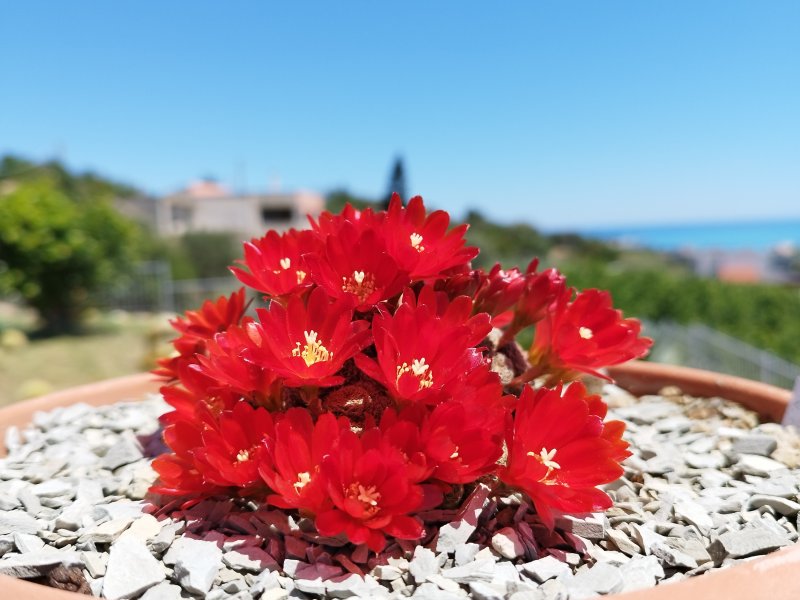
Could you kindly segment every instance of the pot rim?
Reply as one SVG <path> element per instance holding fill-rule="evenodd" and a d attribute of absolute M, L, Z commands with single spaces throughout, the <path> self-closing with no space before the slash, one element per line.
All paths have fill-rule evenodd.
<path fill-rule="evenodd" d="M 773 600 L 794 600 L 800 597 L 800 579 L 796 575 L 800 567 L 800 542 L 770 554 L 726 569 L 671 584 L 608 596 L 609 600 L 669 600 L 679 596 L 687 600 L 705 600 L 710 597 L 731 600 L 752 600 L 757 597 Z M 757 412 L 766 420 L 779 421 L 791 398 L 791 392 L 767 384 L 693 368 L 638 361 L 634 361 L 607 369 L 619 386 L 639 395 L 656 392 L 667 385 L 676 385 L 685 393 L 698 396 L 720 396 L 737 402 Z M 35 412 L 81 402 L 95 406 L 139 398 L 148 393 L 154 393 L 162 383 L 149 373 L 141 373 L 68 389 L 0 408 L 0 436 L 10 425 L 23 426 L 28 424 Z M 0 588 L 10 597 L 30 598 L 34 600 L 75 600 L 84 596 L 6 576 L 0 575 Z M 5 445 L 0 443 L 0 457 L 5 455 Z"/>

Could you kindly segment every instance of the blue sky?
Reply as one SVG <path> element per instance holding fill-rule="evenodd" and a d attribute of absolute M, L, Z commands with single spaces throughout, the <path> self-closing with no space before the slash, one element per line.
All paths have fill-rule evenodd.
<path fill-rule="evenodd" d="M 525 220 L 551 228 L 800 216 L 800 3 L 792 1 L 623 2 L 619 1 L 486 3 L 470 2 L 264 2 L 38 1 L 5 3 L 0 14 L 0 153 L 13 152 L 39 159 L 59 156 L 78 169 L 92 169 L 159 194 L 176 189 L 190 180 L 210 173 L 225 182 L 259 191 L 279 182 L 282 189 L 306 188 L 324 192 L 341 186 L 368 197 L 383 195 L 394 156 L 404 156 L 411 191 L 460 217 L 471 206 L 501 221 Z"/>

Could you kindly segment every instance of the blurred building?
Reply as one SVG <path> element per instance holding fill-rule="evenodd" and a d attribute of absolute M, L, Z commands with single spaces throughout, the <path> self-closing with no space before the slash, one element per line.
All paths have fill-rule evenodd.
<path fill-rule="evenodd" d="M 317 217 L 325 206 L 324 197 L 314 192 L 302 191 L 288 193 L 236 194 L 214 180 L 203 180 L 192 183 L 179 192 L 161 198 L 139 197 L 117 200 L 117 208 L 125 214 L 148 224 L 161 236 L 176 236 L 191 232 L 228 232 L 238 234 L 243 239 L 262 236 L 268 229 L 285 230 L 291 228 L 304 228 L 308 226 L 307 216 Z"/>
<path fill-rule="evenodd" d="M 691 266 L 696 274 L 733 283 L 792 283 L 797 281 L 798 273 L 793 261 L 796 251 L 791 247 L 787 249 L 779 246 L 769 251 L 702 249 L 684 249 L 677 253 L 682 260 Z"/>

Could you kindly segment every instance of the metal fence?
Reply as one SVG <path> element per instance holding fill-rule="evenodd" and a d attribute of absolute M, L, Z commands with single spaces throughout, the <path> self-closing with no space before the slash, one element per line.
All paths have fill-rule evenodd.
<path fill-rule="evenodd" d="M 233 275 L 223 277 L 181 280 L 173 280 L 168 263 L 162 261 L 142 262 L 125 284 L 105 292 L 94 301 L 97 306 L 106 309 L 118 309 L 136 312 L 162 312 L 175 313 L 199 307 L 205 299 L 214 299 L 223 294 L 228 295 L 242 286 Z"/>
<path fill-rule="evenodd" d="M 792 390 L 796 380 L 800 375 L 800 367 L 769 352 L 756 348 L 730 336 L 701 324 L 682 325 L 662 322 L 655 323 L 645 322 L 644 329 L 646 334 L 655 340 L 650 360 L 667 363 L 684 365 L 716 371 L 760 381 Z"/>

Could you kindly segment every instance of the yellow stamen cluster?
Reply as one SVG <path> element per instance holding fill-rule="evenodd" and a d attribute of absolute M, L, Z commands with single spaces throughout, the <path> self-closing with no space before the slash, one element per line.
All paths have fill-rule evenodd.
<path fill-rule="evenodd" d="M 248 449 L 243 449 L 238 452 L 236 459 L 239 462 L 244 462 L 249 460 L 250 458 L 250 454 Z"/>
<path fill-rule="evenodd" d="M 308 367 L 319 362 L 330 361 L 333 357 L 333 352 L 329 352 L 325 346 L 317 339 L 318 335 L 316 331 L 312 330 L 304 332 L 305 342 L 305 346 L 301 348 L 301 342 L 296 342 L 296 348 L 292 350 L 292 355 L 302 357 Z"/>
<path fill-rule="evenodd" d="M 396 375 L 396 385 L 399 385 L 399 380 L 401 376 L 407 373 L 411 373 L 419 380 L 418 385 L 418 390 L 430 388 L 433 384 L 433 375 L 424 357 L 420 359 L 414 359 L 410 366 L 406 361 L 397 366 Z"/>
<path fill-rule="evenodd" d="M 307 273 L 301 270 L 297 270 L 296 272 L 297 278 L 297 283 L 299 284 L 303 283 L 307 275 Z"/>
<path fill-rule="evenodd" d="M 369 296 L 375 291 L 375 278 L 373 274 L 363 271 L 354 271 L 351 277 L 342 277 L 342 289 L 344 292 L 351 293 L 358 297 L 360 303 L 364 303 Z"/>

